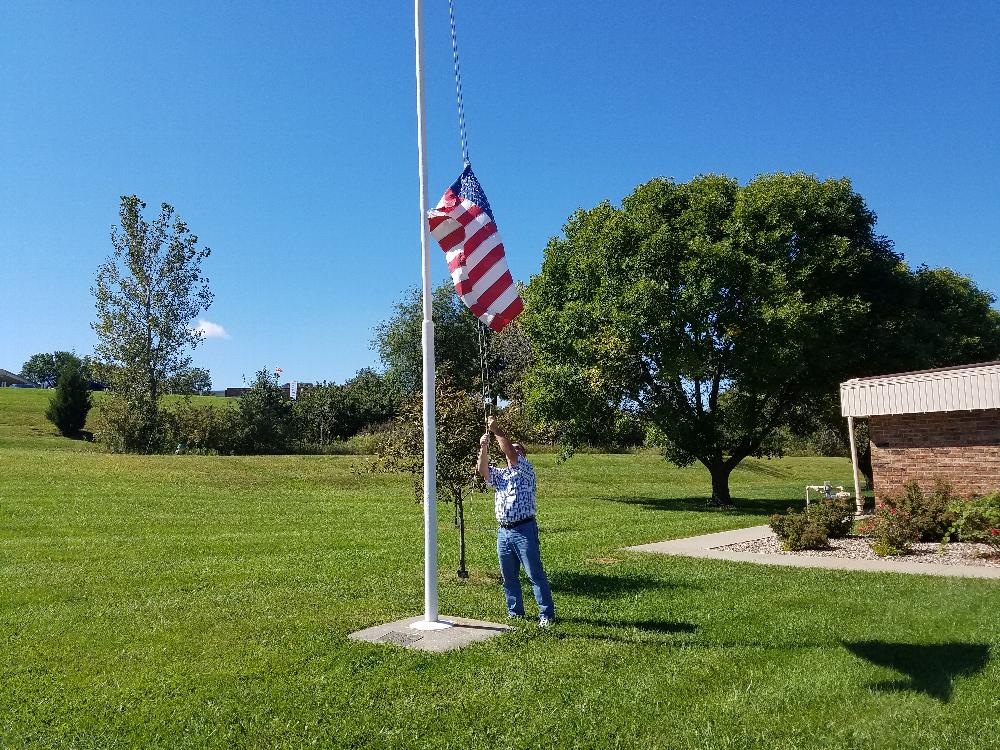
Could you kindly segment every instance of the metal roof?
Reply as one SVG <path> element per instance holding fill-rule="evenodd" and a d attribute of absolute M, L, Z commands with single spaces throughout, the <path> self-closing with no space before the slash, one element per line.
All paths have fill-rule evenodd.
<path fill-rule="evenodd" d="M 14 385 L 33 385 L 30 381 L 26 380 L 11 372 L 4 369 L 0 368 L 0 382 L 3 382 Z"/>
<path fill-rule="evenodd" d="M 1000 361 L 978 364 L 848 380 L 840 385 L 841 409 L 843 416 L 864 417 L 876 415 L 887 415 L 984 409 L 1000 409 Z"/>

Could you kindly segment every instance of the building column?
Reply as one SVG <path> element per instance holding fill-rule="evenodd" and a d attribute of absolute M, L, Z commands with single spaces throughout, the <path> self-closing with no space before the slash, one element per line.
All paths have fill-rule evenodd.
<path fill-rule="evenodd" d="M 860 491 L 860 487 L 858 465 L 858 458 L 854 426 L 854 416 L 847 416 L 848 423 L 849 439 L 851 455 L 856 505 L 856 514 L 860 516 L 863 512 L 864 508 L 864 498 Z"/>

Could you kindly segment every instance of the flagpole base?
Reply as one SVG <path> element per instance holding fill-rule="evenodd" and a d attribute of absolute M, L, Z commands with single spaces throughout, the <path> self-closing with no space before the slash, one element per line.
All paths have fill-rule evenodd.
<path fill-rule="evenodd" d="M 452 627 L 455 625 L 449 621 L 443 620 L 432 621 L 426 620 L 420 620 L 409 624 L 408 627 L 413 629 L 429 631 L 438 630 L 444 630 Z"/>

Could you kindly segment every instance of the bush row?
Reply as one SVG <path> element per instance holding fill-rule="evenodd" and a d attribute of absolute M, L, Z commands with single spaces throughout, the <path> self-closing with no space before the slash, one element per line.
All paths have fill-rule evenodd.
<path fill-rule="evenodd" d="M 978 497 L 960 497 L 945 483 L 937 482 L 931 492 L 925 493 L 915 481 L 907 484 L 901 496 L 888 498 L 876 507 L 874 514 L 857 522 L 852 530 L 859 536 L 870 537 L 872 550 L 879 556 L 906 554 L 917 541 L 946 543 L 950 540 L 988 544 L 994 554 L 1000 554 L 1000 492 Z M 770 524 L 786 550 L 822 549 L 828 545 L 828 539 L 845 536 L 851 529 L 852 508 L 850 502 L 829 500 L 822 501 L 805 512 L 797 512 L 790 508 L 786 514 L 772 516 Z"/>

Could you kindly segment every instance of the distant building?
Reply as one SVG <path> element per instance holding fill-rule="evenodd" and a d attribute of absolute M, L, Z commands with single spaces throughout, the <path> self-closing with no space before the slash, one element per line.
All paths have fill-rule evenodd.
<path fill-rule="evenodd" d="M 239 397 L 251 389 L 248 387 L 231 387 L 221 391 L 213 392 L 213 395 L 222 395 L 226 397 Z M 306 390 L 311 388 L 315 385 L 311 383 L 298 383 L 298 394 L 301 395 Z M 286 382 L 281 388 L 285 396 L 290 399 L 291 384 Z"/>
<path fill-rule="evenodd" d="M 915 479 L 924 490 L 930 490 L 935 480 L 947 481 L 959 494 L 983 494 L 1000 490 L 1000 361 L 850 380 L 840 385 L 842 414 L 849 419 L 867 417 L 869 424 L 874 490 L 877 498 L 900 495 L 906 483 Z"/>
<path fill-rule="evenodd" d="M 0 387 L 18 386 L 23 387 L 37 387 L 37 385 L 27 380 L 22 378 L 7 370 L 0 368 Z"/>

